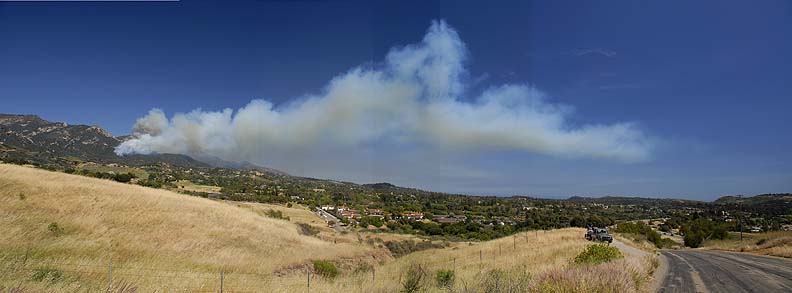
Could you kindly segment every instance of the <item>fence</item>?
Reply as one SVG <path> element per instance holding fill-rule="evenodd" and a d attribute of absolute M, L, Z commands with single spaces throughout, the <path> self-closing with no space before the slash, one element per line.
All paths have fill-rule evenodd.
<path fill-rule="evenodd" d="M 94 280 L 106 280 L 106 288 L 115 291 L 127 284 L 134 286 L 136 281 L 147 279 L 161 280 L 161 284 L 201 284 L 197 286 L 183 286 L 177 285 L 163 288 L 166 290 L 196 292 L 254 292 L 261 291 L 261 285 L 276 283 L 288 278 L 294 279 L 299 277 L 294 274 L 286 275 L 280 275 L 273 273 L 261 273 L 218 270 L 214 272 L 203 270 L 177 270 L 118 264 L 109 261 L 105 264 L 68 262 L 62 261 L 46 261 L 30 263 L 26 255 L 24 259 L 13 264 L 7 263 L 11 271 L 27 272 L 31 276 L 50 268 L 69 273 L 76 276 L 87 277 Z M 501 240 L 495 251 L 492 246 L 489 250 L 480 249 L 477 254 L 470 254 L 463 256 L 450 256 L 446 258 L 429 261 L 422 261 L 416 262 L 426 268 L 449 269 L 456 271 L 458 262 L 468 264 L 477 264 L 481 270 L 485 260 L 494 256 L 503 256 L 505 247 L 507 254 L 510 248 L 514 251 L 518 249 L 518 243 L 530 243 L 534 237 L 529 237 L 530 233 L 522 233 L 511 236 L 512 240 L 511 246 Z M 310 290 L 312 283 L 316 281 L 317 275 L 307 268 L 304 273 L 305 283 L 303 288 Z M 371 268 L 370 275 L 371 280 L 375 281 L 378 277 L 376 268 Z M 534 236 L 538 238 L 538 231 Z"/>

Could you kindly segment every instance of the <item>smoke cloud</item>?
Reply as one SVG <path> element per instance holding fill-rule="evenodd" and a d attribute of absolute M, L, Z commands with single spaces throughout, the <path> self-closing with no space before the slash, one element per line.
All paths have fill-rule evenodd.
<path fill-rule="evenodd" d="M 651 157 L 652 141 L 633 123 L 623 122 L 601 125 L 570 125 L 570 117 L 574 114 L 570 106 L 550 103 L 543 92 L 526 84 L 509 84 L 489 88 L 478 96 L 465 99 L 466 84 L 470 84 L 465 67 L 467 51 L 457 32 L 442 20 L 432 24 L 422 41 L 416 44 L 391 49 L 384 60 L 375 66 L 355 68 L 332 79 L 320 93 L 297 98 L 288 104 L 276 107 L 266 100 L 254 100 L 238 110 L 206 111 L 199 110 L 176 114 L 169 119 L 163 111 L 154 109 L 138 120 L 133 129 L 135 138 L 124 142 L 115 149 L 118 155 L 132 154 L 173 153 L 202 156 L 212 156 L 234 161 L 279 162 L 281 168 L 293 169 L 289 162 L 307 154 L 326 154 L 335 150 L 342 152 L 345 159 L 354 159 L 356 150 L 387 149 L 429 149 L 440 152 L 450 151 L 457 152 L 517 151 L 567 158 L 596 158 L 626 162 L 642 161 Z"/>

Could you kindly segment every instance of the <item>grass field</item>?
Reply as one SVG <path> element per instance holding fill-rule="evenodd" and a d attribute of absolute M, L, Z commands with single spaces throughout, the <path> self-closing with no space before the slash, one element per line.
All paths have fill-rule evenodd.
<path fill-rule="evenodd" d="M 109 278 L 114 291 L 133 288 L 141 292 L 160 291 L 218 291 L 222 270 L 224 292 L 291 292 L 308 290 L 308 274 L 312 275 L 310 290 L 320 292 L 401 292 L 412 280 L 421 291 L 498 292 L 633 292 L 641 290 L 653 267 L 651 258 L 627 257 L 600 265 L 576 265 L 572 261 L 589 243 L 582 239 L 583 229 L 530 232 L 486 242 L 455 242 L 446 247 L 415 252 L 399 258 L 392 257 L 382 242 L 417 238 L 405 235 L 341 232 L 331 229 L 304 207 L 216 201 L 167 191 L 12 165 L 0 165 L 0 228 L 0 291 L 18 288 L 28 291 L 50 291 L 65 292 L 106 290 Z M 336 278 L 319 277 L 313 265 L 314 260 L 328 260 L 341 271 Z M 453 281 L 439 287 L 436 278 L 440 270 L 453 272 Z M 302 234 L 298 223 L 310 225 L 320 232 L 314 236 Z M 280 210 L 289 220 L 275 219 L 266 215 L 267 210 Z"/>
<path fill-rule="evenodd" d="M 196 184 L 188 180 L 182 180 L 174 182 L 178 190 L 189 191 L 187 192 L 219 193 L 222 188 L 218 186 L 204 185 Z"/>
<path fill-rule="evenodd" d="M 231 204 L 154 189 L 91 178 L 10 165 L 0 165 L 0 228 L 0 286 L 8 288 L 19 286 L 30 289 L 52 291 L 98 290 L 107 286 L 107 272 L 111 261 L 116 280 L 130 282 L 144 292 L 164 288 L 194 290 L 217 287 L 219 271 L 226 271 L 229 284 L 263 287 L 270 281 L 263 278 L 309 265 L 313 259 L 341 259 L 373 262 L 389 257 L 386 252 L 353 243 L 333 243 L 300 234 L 296 226 L 288 221 L 269 218 Z M 41 281 L 36 280 L 42 274 L 47 276 Z"/>
<path fill-rule="evenodd" d="M 86 170 L 94 172 L 112 172 L 117 174 L 124 173 L 130 173 L 141 179 L 148 179 L 149 174 L 144 170 L 136 168 L 129 167 L 113 166 L 104 165 L 93 163 L 83 163 L 76 168 L 79 170 Z"/>
<path fill-rule="evenodd" d="M 763 255 L 767 255 L 792 258 L 792 231 L 774 231 L 776 232 L 758 233 L 743 233 L 743 240 L 740 242 L 739 233 L 730 233 L 730 238 L 726 240 L 706 240 L 703 246 L 706 249 L 711 249 L 733 251 L 746 252 Z"/>

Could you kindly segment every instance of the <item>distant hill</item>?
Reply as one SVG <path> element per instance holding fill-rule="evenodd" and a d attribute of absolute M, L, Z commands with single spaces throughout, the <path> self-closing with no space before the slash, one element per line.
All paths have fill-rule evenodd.
<path fill-rule="evenodd" d="M 792 214 L 792 194 L 788 193 L 781 193 L 779 194 L 764 194 L 746 197 L 730 196 L 724 196 L 717 199 L 712 203 L 717 205 L 734 206 L 741 205 L 742 208 L 748 211 L 760 211 L 767 213 L 779 215 L 788 214 Z"/>
<path fill-rule="evenodd" d="M 682 199 L 660 198 L 629 197 L 611 196 L 600 197 L 598 198 L 574 196 L 566 200 L 572 202 L 599 203 L 613 205 L 630 205 L 653 206 L 668 206 L 683 205 L 687 206 L 701 204 L 705 204 L 704 202 L 692 200 Z"/>
<path fill-rule="evenodd" d="M 243 170 L 255 170 L 276 175 L 289 175 L 281 171 L 248 163 L 239 163 L 226 161 L 213 157 L 202 157 L 198 159 L 186 155 L 176 154 L 133 155 L 117 156 L 114 152 L 115 146 L 133 137 L 128 135 L 115 137 L 101 127 L 84 125 L 73 125 L 63 122 L 51 122 L 34 115 L 24 115 L 0 114 L 0 160 L 11 162 L 36 164 L 43 167 L 60 168 L 68 168 L 80 162 L 117 163 L 132 166 L 163 164 L 185 167 L 198 168 L 216 167 Z"/>
<path fill-rule="evenodd" d="M 398 187 L 390 183 L 384 182 L 382 183 L 364 184 L 362 185 L 373 189 L 389 189 L 396 188 Z"/>
<path fill-rule="evenodd" d="M 248 162 L 236 162 L 224 160 L 220 158 L 213 156 L 196 156 L 195 159 L 213 166 L 215 167 L 231 169 L 242 170 L 253 170 L 261 172 L 268 173 L 272 175 L 287 176 L 292 176 L 285 172 L 272 168 L 262 166 Z"/>

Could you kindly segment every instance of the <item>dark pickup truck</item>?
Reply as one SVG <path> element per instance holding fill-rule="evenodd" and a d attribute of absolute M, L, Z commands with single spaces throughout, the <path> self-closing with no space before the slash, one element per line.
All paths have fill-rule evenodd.
<path fill-rule="evenodd" d="M 586 239 L 590 241 L 598 241 L 612 243 L 613 239 L 612 235 L 610 235 L 606 229 L 593 228 L 589 228 L 585 236 Z"/>

